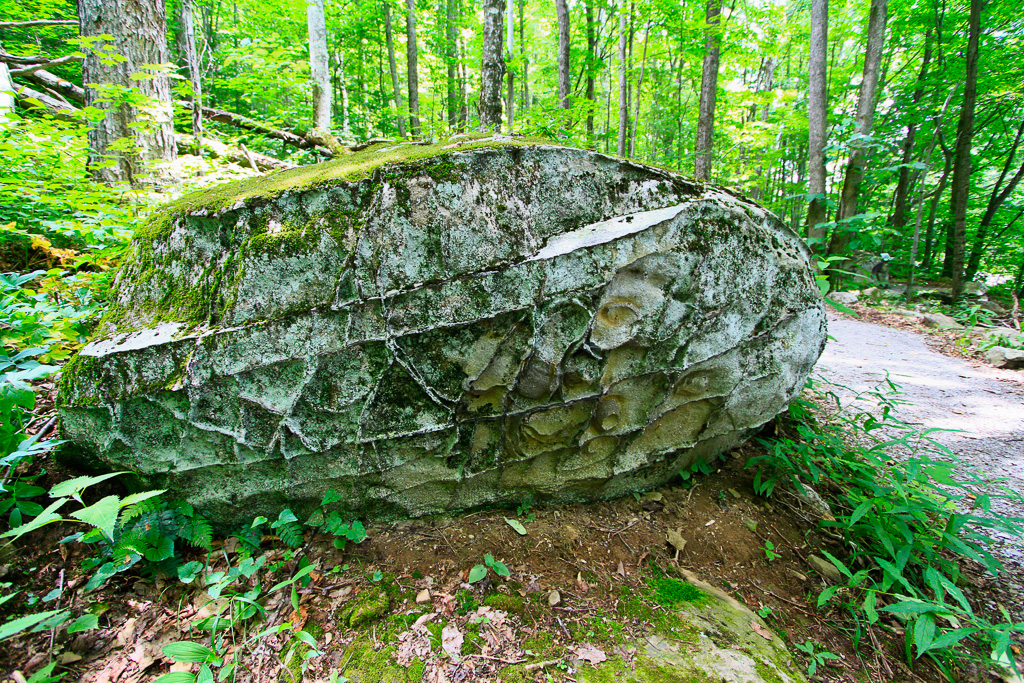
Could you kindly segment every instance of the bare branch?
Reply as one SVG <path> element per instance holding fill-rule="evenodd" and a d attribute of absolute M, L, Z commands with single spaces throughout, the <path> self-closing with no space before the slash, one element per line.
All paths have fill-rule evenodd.
<path fill-rule="evenodd" d="M 17 69 L 12 69 L 10 72 L 12 76 L 28 76 L 38 71 L 69 62 L 76 61 L 81 61 L 82 57 L 75 55 L 68 55 L 44 63 L 32 65 Z"/>
<path fill-rule="evenodd" d="M 31 20 L 18 22 L 19 21 L 0 22 L 0 29 L 11 28 L 23 28 L 39 26 L 56 26 L 60 25 L 73 26 L 79 26 L 79 20 Z"/>

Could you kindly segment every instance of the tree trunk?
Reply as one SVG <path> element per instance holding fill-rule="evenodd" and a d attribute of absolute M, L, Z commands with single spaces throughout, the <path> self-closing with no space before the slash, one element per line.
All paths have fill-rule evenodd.
<path fill-rule="evenodd" d="M 417 137 L 421 136 L 421 126 L 419 116 L 419 99 L 418 90 L 417 49 L 415 0 L 406 0 L 407 12 L 406 16 L 407 32 L 407 53 L 408 91 L 410 115 L 410 131 L 412 136 Z"/>
<path fill-rule="evenodd" d="M 514 0 L 507 0 L 506 35 L 505 55 L 507 82 L 507 100 L 506 104 L 507 112 L 507 130 L 509 134 L 513 134 L 514 124 L 514 101 L 515 97 L 514 78 L 514 69 L 508 67 L 513 61 L 515 17 L 514 8 Z"/>
<path fill-rule="evenodd" d="M 523 76 L 522 74 L 523 84 L 523 108 L 524 112 L 529 110 L 530 106 L 530 96 L 528 76 L 528 61 L 526 53 L 525 32 L 525 0 L 520 0 L 520 41 L 519 45 L 520 49 L 520 55 L 522 62 Z"/>
<path fill-rule="evenodd" d="M 0 61 L 0 130 L 8 125 L 7 117 L 13 114 L 15 106 L 15 94 L 14 86 L 10 77 L 8 68 L 6 63 Z"/>
<path fill-rule="evenodd" d="M 895 195 L 893 212 L 889 222 L 898 229 L 904 227 L 906 223 L 906 207 L 910 184 L 911 173 L 909 168 L 913 155 L 917 127 L 915 122 L 911 122 L 904 140 L 902 158 Z M 931 40 L 931 28 L 925 35 L 925 46 L 923 60 L 916 87 L 912 97 L 913 108 L 917 107 L 924 93 L 924 83 L 927 77 L 932 53 Z"/>
<path fill-rule="evenodd" d="M 199 141 L 202 136 L 202 102 L 201 71 L 196 44 L 193 15 L 194 11 L 194 0 L 181 0 L 181 28 L 184 39 L 184 54 L 189 72 L 189 78 L 192 91 L 192 126 L 193 136 Z"/>
<path fill-rule="evenodd" d="M 555 0 L 558 25 L 558 74 L 559 96 L 559 106 L 564 109 L 570 109 L 569 97 L 570 93 L 570 66 L 569 62 L 570 38 L 569 12 L 566 0 Z"/>
<path fill-rule="evenodd" d="M 131 78 L 148 64 L 163 64 L 169 62 L 165 8 L 162 0 L 138 0 L 129 5 L 121 0 L 77 0 L 81 37 L 88 38 L 109 35 L 112 50 L 125 59 L 119 62 L 101 58 L 95 51 L 89 50 L 82 69 L 88 105 L 108 112 L 104 119 L 90 126 L 88 137 L 90 152 L 88 167 L 94 178 L 104 182 L 127 181 L 136 185 L 147 175 L 146 164 L 155 161 L 166 161 L 174 158 L 176 148 L 173 133 L 173 117 L 169 81 L 164 75 L 136 81 Z M 104 98 L 100 89 L 111 84 L 125 90 L 135 88 L 151 100 L 150 106 L 141 107 L 126 103 L 118 96 Z M 112 145 L 123 138 L 130 144 L 122 143 L 112 150 Z"/>
<path fill-rule="evenodd" d="M 944 168 L 930 205 L 928 222 L 922 259 L 922 268 L 928 270 L 932 267 L 935 255 L 934 247 L 935 237 L 935 225 L 938 205 L 941 197 L 945 190 L 952 168 L 952 154 L 947 154 L 944 149 Z"/>
<path fill-rule="evenodd" d="M 618 85 L 619 91 L 619 121 L 617 155 L 624 158 L 627 151 L 626 140 L 629 128 L 629 106 L 627 76 L 626 50 L 628 37 L 627 32 L 627 18 L 624 4 L 620 9 L 619 26 L 619 81 Z"/>
<path fill-rule="evenodd" d="M 970 0 L 969 34 L 965 68 L 965 87 L 958 126 L 951 189 L 951 206 L 953 217 L 953 239 L 951 259 L 953 299 L 958 299 L 964 288 L 964 265 L 966 246 L 966 221 L 971 169 L 971 148 L 974 126 L 981 19 L 983 0 Z"/>
<path fill-rule="evenodd" d="M 632 123 L 632 129 L 629 144 L 629 158 L 635 158 L 637 130 L 638 122 L 640 117 L 641 101 L 641 91 L 645 75 L 650 25 L 650 21 L 645 24 L 645 32 L 640 74 L 638 80 L 635 101 L 635 112 Z"/>
<path fill-rule="evenodd" d="M 808 132 L 808 189 L 809 201 L 807 217 L 807 233 L 812 249 L 819 252 L 824 251 L 826 230 L 823 224 L 827 221 L 825 149 L 827 138 L 827 88 L 828 0 L 811 0 L 810 50 L 808 64 L 809 79 L 808 108 L 809 127 Z"/>
<path fill-rule="evenodd" d="M 326 133 L 331 128 L 331 116 L 332 98 L 327 47 L 327 34 L 324 7 L 324 0 L 307 0 L 307 20 L 312 91 L 314 128 Z"/>
<path fill-rule="evenodd" d="M 700 106 L 696 139 L 696 159 L 694 175 L 696 179 L 706 182 L 710 181 L 713 156 L 712 152 L 715 108 L 717 93 L 717 83 L 720 57 L 718 28 L 720 23 L 721 0 L 708 0 L 706 12 L 705 53 L 703 64 L 700 98 Z"/>
<path fill-rule="evenodd" d="M 586 95 L 588 102 L 588 113 L 586 122 L 587 132 L 587 148 L 594 149 L 594 118 L 596 106 L 595 93 L 595 65 L 596 39 L 594 27 L 593 7 L 589 1 L 585 4 L 587 48 L 586 87 Z"/>
<path fill-rule="evenodd" d="M 480 131 L 500 131 L 502 115 L 502 84 L 505 66 L 502 57 L 503 32 L 502 28 L 505 0 L 483 0 L 483 38 L 480 101 L 479 99 Z"/>
<path fill-rule="evenodd" d="M 396 113 L 396 122 L 399 134 L 402 138 L 406 137 L 405 117 L 402 111 L 403 105 L 394 44 L 391 17 L 390 0 L 384 0 L 384 10 L 386 45 L 388 53 L 390 74 L 393 91 L 393 102 Z"/>
<path fill-rule="evenodd" d="M 862 78 L 859 91 L 855 130 L 856 136 L 870 136 L 872 132 L 887 19 L 888 0 L 872 0 L 869 19 L 868 36 Z M 845 253 L 855 232 L 849 226 L 842 223 L 857 214 L 859 190 L 863 180 L 868 148 L 862 140 L 851 143 L 852 149 L 845 173 L 837 216 L 837 223 L 829 244 L 829 254 L 834 255 Z"/>
<path fill-rule="evenodd" d="M 446 0 L 445 49 L 447 100 L 447 115 L 448 125 L 451 131 L 455 131 L 458 125 L 459 107 L 457 76 L 457 11 L 456 0 Z"/>
<path fill-rule="evenodd" d="M 993 186 L 986 210 L 979 224 L 966 270 L 965 278 L 968 282 L 973 279 L 979 269 L 981 257 L 984 252 L 988 229 L 991 225 L 996 213 L 1004 202 L 1013 192 L 1024 177 L 1024 163 L 1004 187 L 1003 183 L 1012 165 L 1024 133 L 1024 120 L 1018 128 L 1014 141 L 998 179 Z"/>

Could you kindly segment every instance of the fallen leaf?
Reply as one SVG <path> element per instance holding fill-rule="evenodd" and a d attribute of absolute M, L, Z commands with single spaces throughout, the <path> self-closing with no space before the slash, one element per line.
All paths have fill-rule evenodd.
<path fill-rule="evenodd" d="M 527 531 L 523 524 L 516 520 L 510 519 L 506 517 L 504 519 L 508 525 L 514 529 L 517 533 L 524 536 L 527 535 Z"/>
<path fill-rule="evenodd" d="M 548 602 L 549 606 L 554 607 L 561 603 L 561 597 L 559 591 L 553 589 L 548 595 Z"/>
<path fill-rule="evenodd" d="M 431 592 L 427 589 L 423 589 L 416 595 L 415 602 L 418 604 L 425 604 L 431 602 Z"/>
<path fill-rule="evenodd" d="M 464 636 L 458 626 L 453 622 L 449 622 L 442 630 L 442 647 L 447 654 L 453 658 L 457 659 L 461 656 L 461 652 L 464 640 Z"/>
<path fill-rule="evenodd" d="M 593 665 L 606 661 L 607 657 L 605 653 L 591 645 L 580 645 L 573 649 L 573 651 L 578 659 L 582 661 L 586 661 Z"/>
<path fill-rule="evenodd" d="M 683 551 L 687 543 L 687 540 L 683 538 L 678 530 L 669 530 L 666 535 L 666 542 L 675 548 L 679 552 Z"/>
<path fill-rule="evenodd" d="M 764 627 L 756 621 L 751 621 L 750 625 L 754 632 L 761 636 L 767 640 L 771 641 L 775 638 L 772 632 Z"/>
<path fill-rule="evenodd" d="M 624 577 L 626 576 L 626 572 L 623 563 L 619 560 L 617 568 L 616 573 Z"/>

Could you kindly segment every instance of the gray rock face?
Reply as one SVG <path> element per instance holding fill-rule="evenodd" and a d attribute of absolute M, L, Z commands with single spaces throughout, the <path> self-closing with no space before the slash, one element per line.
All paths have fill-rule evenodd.
<path fill-rule="evenodd" d="M 1014 369 L 1024 369 L 1024 350 L 996 346 L 990 349 L 985 352 L 985 357 L 988 362 L 994 366 L 999 368 Z"/>
<path fill-rule="evenodd" d="M 60 392 L 63 435 L 103 466 L 134 471 L 146 485 L 170 489 L 223 522 L 290 507 L 299 512 L 313 508 L 328 488 L 343 493 L 348 512 L 371 517 L 426 514 L 487 504 L 608 498 L 659 485 L 699 457 L 710 457 L 743 441 L 799 392 L 825 343 L 825 315 L 802 241 L 766 211 L 721 189 L 696 185 L 674 174 L 579 150 L 483 140 L 463 145 L 372 149 L 337 162 L 299 169 L 179 202 L 137 235 L 116 285 L 116 303 L 97 337 L 66 368 Z"/>
<path fill-rule="evenodd" d="M 957 320 L 949 316 L 939 313 L 928 313 L 923 316 L 923 324 L 927 327 L 941 330 L 962 329 L 963 327 Z"/>

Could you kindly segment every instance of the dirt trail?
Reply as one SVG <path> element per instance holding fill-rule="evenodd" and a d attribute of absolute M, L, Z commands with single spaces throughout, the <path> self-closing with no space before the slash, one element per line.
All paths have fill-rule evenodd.
<path fill-rule="evenodd" d="M 888 375 L 905 393 L 899 398 L 907 403 L 899 409 L 898 418 L 916 427 L 962 430 L 958 432 L 939 432 L 932 436 L 986 474 L 1007 479 L 1007 485 L 1015 491 L 1024 492 L 1024 372 L 1001 370 L 940 354 L 927 346 L 921 335 L 855 320 L 845 316 L 829 313 L 829 342 L 815 370 L 815 375 L 853 390 L 835 392 L 842 397 L 874 387 Z M 1000 552 L 1014 577 L 1010 579 L 1014 592 L 1023 590 L 1020 585 L 1024 572 L 1024 539 L 1007 539 Z M 1024 518 L 1024 508 L 1006 503 L 993 505 L 1003 514 Z"/>

